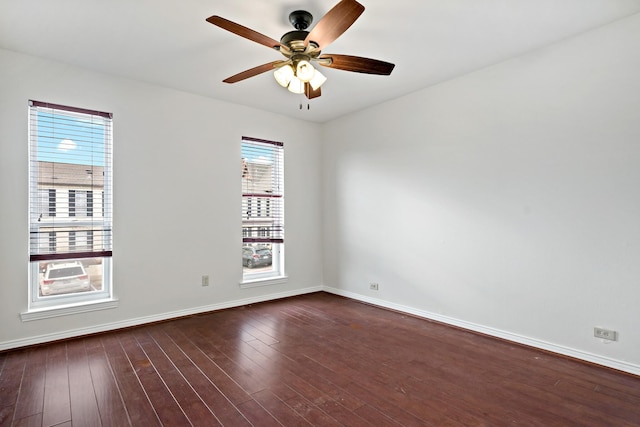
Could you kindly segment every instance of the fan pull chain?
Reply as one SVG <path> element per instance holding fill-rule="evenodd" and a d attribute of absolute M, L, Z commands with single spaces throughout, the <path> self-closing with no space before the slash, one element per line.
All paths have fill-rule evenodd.
<path fill-rule="evenodd" d="M 303 101 L 301 101 L 299 105 L 299 109 L 302 110 L 303 108 Z M 310 110 L 310 105 L 308 101 L 307 104 L 307 110 Z M 302 95 L 301 98 L 301 99 L 305 99 Z"/>

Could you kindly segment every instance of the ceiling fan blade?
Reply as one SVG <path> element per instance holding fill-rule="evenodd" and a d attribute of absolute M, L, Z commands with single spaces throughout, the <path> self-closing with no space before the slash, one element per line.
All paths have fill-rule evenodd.
<path fill-rule="evenodd" d="M 307 36 L 304 42 L 306 47 L 310 41 L 316 42 L 321 50 L 323 48 L 335 40 L 349 28 L 358 18 L 363 12 L 365 8 L 361 4 L 354 0 L 342 0 L 324 15 Z"/>
<path fill-rule="evenodd" d="M 330 54 L 326 54 L 318 57 L 318 63 L 324 66 L 343 70 L 368 74 L 386 75 L 390 75 L 396 64 L 394 64 L 379 60 L 348 55 Z"/>
<path fill-rule="evenodd" d="M 263 73 L 274 69 L 279 64 L 287 61 L 279 61 L 281 60 L 271 62 L 249 69 L 242 72 L 229 77 L 223 80 L 223 82 L 228 83 L 235 83 L 246 79 Z"/>
<path fill-rule="evenodd" d="M 279 48 L 280 44 L 279 42 L 269 37 L 241 25 L 228 20 L 219 16 L 214 15 L 206 19 L 206 21 L 221 28 L 247 39 L 271 48 Z"/>
<path fill-rule="evenodd" d="M 305 96 L 309 99 L 311 99 L 316 98 L 321 96 L 321 88 L 319 87 L 315 90 L 314 90 L 309 82 L 305 82 L 305 88 L 304 86 L 305 92 Z"/>

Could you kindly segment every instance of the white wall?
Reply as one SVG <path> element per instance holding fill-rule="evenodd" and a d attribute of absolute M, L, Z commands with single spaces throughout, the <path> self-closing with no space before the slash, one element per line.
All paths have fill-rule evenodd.
<path fill-rule="evenodd" d="M 316 254 L 313 258 L 318 262 L 309 262 L 308 253 L 321 254 L 321 187 L 319 163 L 319 126 L 235 105 L 106 75 L 0 49 L 0 199 L 2 206 L 0 229 L 0 349 L 88 330 L 97 330 L 209 307 L 215 307 L 303 292 L 322 285 L 322 262 Z M 114 289 L 119 301 L 119 308 L 23 323 L 18 315 L 27 309 L 28 235 L 28 184 L 27 103 L 29 99 L 114 112 Z M 286 236 L 286 271 L 290 279 L 287 284 L 248 289 L 238 288 L 241 277 L 240 140 L 243 135 L 285 142 Z M 210 274 L 210 287 L 201 287 L 201 277 Z M 299 128 L 307 130 L 301 140 Z"/>
<path fill-rule="evenodd" d="M 640 14 L 583 35 L 327 124 L 323 130 L 325 284 L 342 294 L 428 316 L 628 370 L 640 374 L 640 77 Z M 594 325 L 619 331 L 619 341 L 608 344 L 593 337 Z M 380 282 L 380 291 L 369 291 L 368 282 Z"/>

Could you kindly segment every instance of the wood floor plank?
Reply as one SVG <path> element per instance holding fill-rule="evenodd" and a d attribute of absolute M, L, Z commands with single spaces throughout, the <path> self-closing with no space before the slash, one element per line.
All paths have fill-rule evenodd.
<path fill-rule="evenodd" d="M 342 425 L 342 424 L 322 410 L 317 406 L 298 394 L 286 400 L 285 403 L 306 420 L 313 426 L 325 426 L 338 427 Z"/>
<path fill-rule="evenodd" d="M 317 404 L 318 408 L 326 413 L 331 415 L 331 417 L 340 423 L 345 426 L 366 426 L 371 425 L 366 420 L 344 406 L 338 401 L 332 399 L 318 403 Z"/>
<path fill-rule="evenodd" d="M 1 377 L 8 355 L 10 352 L 4 352 L 0 353 L 0 375 Z"/>
<path fill-rule="evenodd" d="M 393 427 L 404 425 L 390 417 L 386 414 L 369 405 L 364 405 L 357 409 L 355 412 L 356 415 L 365 420 L 368 426 Z M 430 427 L 434 425 L 424 421 L 423 425 Z"/>
<path fill-rule="evenodd" d="M 15 351 L 17 352 L 7 354 L 3 361 L 3 368 L 0 374 L 0 426 L 7 425 L 11 425 L 16 415 L 19 418 L 24 415 L 19 413 L 20 401 L 32 400 L 23 393 L 23 398 L 19 400 L 21 386 L 23 381 L 23 377 L 27 366 L 29 357 L 27 351 Z M 34 396 L 34 400 L 39 399 Z"/>
<path fill-rule="evenodd" d="M 166 333 L 164 330 L 157 329 L 150 332 L 155 341 L 200 399 L 206 406 L 211 413 L 208 417 L 211 421 L 212 425 L 218 422 L 223 425 L 244 426 L 250 426 L 249 422 L 206 376 L 198 367 Z"/>
<path fill-rule="evenodd" d="M 94 387 L 94 392 L 101 421 L 103 425 L 114 426 L 127 426 L 132 425 L 125 407 L 123 397 L 121 394 L 100 338 L 99 336 L 94 338 L 89 338 L 85 340 L 85 347 L 87 355 L 91 380 Z"/>
<path fill-rule="evenodd" d="M 27 417 L 19 418 L 21 419 L 16 419 L 12 425 L 15 427 L 42 427 L 42 413 L 38 413 Z"/>
<path fill-rule="evenodd" d="M 122 415 L 118 416 L 114 413 L 113 421 L 126 425 L 126 422 L 133 426 L 143 425 L 148 426 L 159 426 L 160 422 L 147 395 L 142 386 L 125 352 L 120 343 L 119 334 L 106 334 L 100 336 L 100 341 L 104 349 L 106 357 L 112 372 L 123 402 L 125 406 L 126 416 Z"/>
<path fill-rule="evenodd" d="M 390 393 L 369 377 L 370 372 L 375 374 L 375 367 L 370 366 L 366 375 L 356 371 L 344 364 L 332 358 L 330 346 L 324 346 L 315 351 L 310 348 L 301 350 L 301 354 L 322 366 L 321 370 L 327 378 L 337 384 L 348 392 L 357 396 L 368 403 L 389 413 L 394 413 L 393 417 L 399 420 L 406 425 L 420 425 L 423 421 L 399 407 L 389 400 Z"/>
<path fill-rule="evenodd" d="M 192 340 L 205 354 L 211 360 L 248 393 L 251 394 L 264 389 L 275 379 L 270 372 L 264 372 L 253 362 L 241 354 L 227 354 L 212 344 L 213 340 L 207 335 L 200 332 L 191 336 Z"/>
<path fill-rule="evenodd" d="M 254 399 L 277 419 L 283 426 L 308 426 L 312 425 L 289 406 L 268 389 L 264 389 L 253 394 Z"/>
<path fill-rule="evenodd" d="M 238 407 L 238 409 L 253 426 L 268 427 L 280 427 L 283 425 L 279 422 L 267 411 L 259 404 L 255 400 L 251 399 L 242 403 Z"/>
<path fill-rule="evenodd" d="M 403 410 L 401 405 L 399 406 L 395 403 L 410 404 L 406 396 L 394 389 L 386 387 L 389 380 L 375 363 L 363 365 L 355 358 L 343 358 L 334 346 L 322 344 L 321 351 L 303 350 L 307 356 L 335 372 L 348 381 L 343 387 L 355 394 L 361 396 L 365 395 L 369 403 L 375 401 L 377 407 L 384 407 L 385 411 L 393 412 L 408 425 L 419 425 L 422 419 L 407 411 L 406 406 Z M 432 412 L 425 409 L 430 405 L 427 399 L 424 405 L 418 406 L 427 421 L 437 421 L 429 418 L 441 418 L 438 411 Z M 352 365 L 361 367 L 364 371 L 354 368 Z M 380 399 L 376 396 L 384 396 L 384 399 Z M 367 372 L 366 376 L 361 372 Z"/>
<path fill-rule="evenodd" d="M 153 427 L 162 425 L 293 426 L 491 426 L 524 425 L 529 426 L 640 427 L 640 377 L 573 359 L 322 292 L 201 314 L 149 325 L 8 352 L 0 352 L 0 426 L 47 426 L 96 425 Z"/>
<path fill-rule="evenodd" d="M 68 370 L 69 378 L 69 391 L 71 407 L 71 415 L 73 422 L 80 425 L 95 426 L 101 426 L 100 415 L 92 379 L 84 340 L 70 341 L 67 345 Z"/>
<path fill-rule="evenodd" d="M 342 406 L 351 411 L 355 410 L 366 404 L 364 400 L 346 391 L 343 386 L 348 383 L 347 379 L 325 367 L 315 361 L 304 356 L 296 360 L 292 364 L 292 368 L 297 375 L 311 383 L 317 388 L 325 393 Z"/>
<path fill-rule="evenodd" d="M 131 333 L 120 336 L 120 342 L 146 395 L 153 406 L 153 409 L 161 424 L 168 425 L 189 425 L 188 419 L 156 370 L 151 361 L 140 345 L 136 336 L 139 330 L 133 330 Z"/>
<path fill-rule="evenodd" d="M 246 354 L 266 369 L 272 366 L 280 360 L 284 359 L 286 363 L 279 372 L 281 382 L 280 387 L 284 386 L 294 394 L 288 396 L 283 393 L 275 391 L 276 387 L 270 388 L 274 393 L 300 414 L 307 418 L 301 411 L 307 414 L 322 417 L 318 412 L 326 412 L 323 408 L 329 408 L 333 410 L 332 416 L 337 413 L 343 421 L 356 422 L 365 421 L 356 416 L 341 403 L 345 401 L 345 392 L 336 394 L 337 386 L 329 383 L 323 378 L 306 375 L 307 369 L 276 351 L 271 347 L 258 340 L 254 340 L 242 346 Z M 355 407 L 360 407 L 363 403 L 359 402 Z M 328 389 L 329 395 L 321 388 Z M 326 421 L 329 425 L 332 421 Z M 294 401 L 296 406 L 292 405 Z"/>
<path fill-rule="evenodd" d="M 43 414 L 43 426 L 52 426 L 71 421 L 71 407 L 69 377 L 67 362 L 66 342 L 61 343 L 55 343 L 47 347 L 47 351 Z"/>
<path fill-rule="evenodd" d="M 159 330 L 160 326 L 148 327 L 146 331 L 138 330 L 135 334 L 136 338 L 158 374 L 171 394 L 182 410 L 184 414 L 192 425 L 197 426 L 209 426 L 222 425 L 218 419 L 195 391 L 194 388 L 181 373 L 174 362 L 161 346 L 160 347 L 153 336 L 160 334 Z M 174 356 L 178 353 L 172 352 Z"/>
<path fill-rule="evenodd" d="M 25 374 L 23 377 L 19 396 L 16 404 L 15 419 L 28 418 L 34 415 L 42 416 L 44 401 L 45 379 L 44 371 L 34 374 L 26 374 L 30 371 L 25 370 Z"/>
<path fill-rule="evenodd" d="M 13 423 L 14 414 L 15 410 L 15 404 L 6 404 L 2 403 L 4 404 L 0 408 L 0 427 L 11 426 Z"/>
<path fill-rule="evenodd" d="M 199 347 L 182 332 L 183 328 L 171 325 L 167 328 L 165 328 L 172 340 L 177 343 L 187 356 L 197 365 L 200 370 L 216 387 L 224 397 L 236 406 L 251 399 L 250 395 L 231 377 L 218 365 L 210 358 L 205 354 L 210 343 L 207 341 L 203 342 L 204 348 Z"/>

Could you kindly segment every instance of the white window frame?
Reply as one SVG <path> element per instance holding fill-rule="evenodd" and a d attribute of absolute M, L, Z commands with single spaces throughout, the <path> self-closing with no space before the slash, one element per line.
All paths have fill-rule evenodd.
<path fill-rule="evenodd" d="M 265 239 L 264 243 L 270 244 L 272 249 L 272 270 L 259 272 L 247 272 L 244 267 L 240 286 L 243 288 L 286 283 L 284 230 L 280 233 L 272 231 L 269 225 L 261 224 L 260 221 L 267 220 L 271 213 L 276 213 L 284 228 L 284 144 L 277 142 L 248 137 L 242 137 L 242 144 L 262 146 L 265 151 L 271 151 L 270 156 L 274 156 L 274 166 L 279 169 L 272 171 L 273 183 L 270 192 L 277 194 L 279 198 L 260 200 L 253 190 L 248 192 L 252 195 L 246 195 L 247 188 L 242 189 L 243 204 L 242 212 L 243 226 L 242 239 L 243 245 L 249 244 L 245 241 L 258 238 L 258 240 Z M 243 187 L 245 187 L 245 180 L 251 178 L 251 160 L 243 156 L 242 167 Z M 267 242 L 272 236 L 276 236 L 274 240 Z M 257 221 L 255 224 L 250 221 Z"/>
<path fill-rule="evenodd" d="M 111 244 L 112 228 L 112 152 L 113 147 L 112 134 L 112 114 L 34 101 L 29 101 L 29 219 L 31 260 L 29 262 L 28 311 L 21 314 L 23 321 L 33 320 L 88 311 L 115 307 L 117 302 L 113 297 Z M 33 204 L 43 198 L 43 190 L 47 192 L 48 208 L 51 213 L 49 189 L 39 187 L 38 170 L 42 163 L 37 156 L 39 144 L 38 114 L 39 110 L 84 121 L 91 117 L 102 117 L 101 124 L 104 128 L 102 168 L 104 172 L 102 192 L 99 201 L 101 212 L 96 216 L 96 186 L 84 192 L 93 191 L 91 215 L 88 214 L 88 200 L 85 200 L 84 215 L 69 215 L 68 208 L 64 211 L 58 206 L 69 202 L 68 197 L 69 192 L 57 189 L 55 216 L 38 218 L 37 211 Z M 69 261 L 77 261 L 88 258 L 100 258 L 102 267 L 102 290 L 46 296 L 39 296 L 40 262 L 64 260 Z M 39 235 L 41 227 L 51 227 L 51 220 L 56 221 L 54 231 L 69 226 L 69 231 L 55 231 L 50 233 L 70 236 L 71 226 L 75 229 L 75 246 L 69 245 L 70 241 L 66 241 L 68 249 L 66 253 L 47 254 L 53 247 L 43 254 L 33 244 L 31 234 Z M 92 237 L 96 227 L 109 232 L 102 231 L 101 250 L 96 251 L 93 245 L 90 251 L 87 245 L 94 241 Z M 85 241 L 78 247 L 78 233 L 86 233 Z M 85 231 L 77 230 L 78 227 L 86 227 Z M 61 193 L 67 193 L 64 199 L 60 197 Z M 43 240 L 39 239 L 38 248 Z M 105 234 L 109 236 L 104 242 Z"/>

